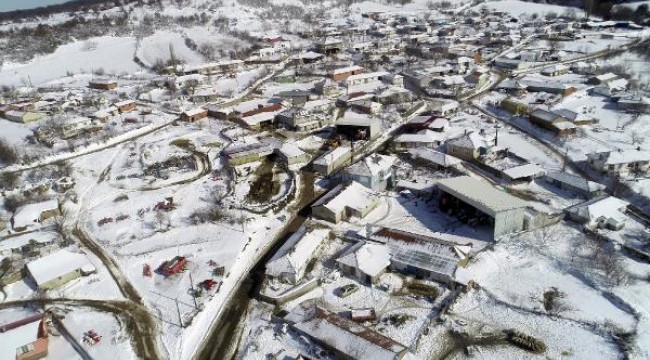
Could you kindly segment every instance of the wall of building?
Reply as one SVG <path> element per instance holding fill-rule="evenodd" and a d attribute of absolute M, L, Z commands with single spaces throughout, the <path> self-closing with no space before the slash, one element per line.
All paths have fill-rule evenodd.
<path fill-rule="evenodd" d="M 316 217 L 316 218 L 320 219 L 334 223 L 338 223 L 342 218 L 342 213 L 336 213 L 324 206 L 317 206 L 312 208 L 312 216 Z"/>
<path fill-rule="evenodd" d="M 77 278 L 81 277 L 81 269 L 77 269 L 72 271 L 57 278 L 49 281 L 45 283 L 38 286 L 40 290 L 49 290 L 60 286 L 68 282 Z"/>
<path fill-rule="evenodd" d="M 515 232 L 523 230 L 524 224 L 524 220 L 525 208 L 519 208 L 500 212 L 496 214 L 495 218 L 494 231 L 494 238 L 495 238 Z"/>

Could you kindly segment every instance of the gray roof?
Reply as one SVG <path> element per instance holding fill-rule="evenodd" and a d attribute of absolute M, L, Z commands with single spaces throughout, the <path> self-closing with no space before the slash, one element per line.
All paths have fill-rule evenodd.
<path fill-rule="evenodd" d="M 588 192 L 596 191 L 605 189 L 604 185 L 594 182 L 590 181 L 580 176 L 572 174 L 562 171 L 555 171 L 547 173 L 546 177 L 550 179 L 555 180 L 559 182 L 567 184 L 575 188 Z"/>
<path fill-rule="evenodd" d="M 450 194 L 475 207 L 487 214 L 494 217 L 498 212 L 527 207 L 527 202 L 497 189 L 485 182 L 473 178 L 469 176 L 462 176 L 438 180 L 438 188 Z"/>
<path fill-rule="evenodd" d="M 531 112 L 530 116 L 535 118 L 549 123 L 553 123 L 554 121 L 560 117 L 556 114 L 552 112 L 542 109 L 537 109 L 532 112 Z"/>

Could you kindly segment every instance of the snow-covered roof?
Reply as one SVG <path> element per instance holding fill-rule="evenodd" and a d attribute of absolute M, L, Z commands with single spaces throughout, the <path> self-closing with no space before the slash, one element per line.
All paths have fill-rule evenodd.
<path fill-rule="evenodd" d="M 553 110 L 554 113 L 560 116 L 573 122 L 580 121 L 588 121 L 594 119 L 586 115 L 569 109 L 563 108 L 559 109 Z"/>
<path fill-rule="evenodd" d="M 409 151 L 415 159 L 416 158 L 423 159 L 428 161 L 439 166 L 446 167 L 455 166 L 461 163 L 461 160 L 457 158 L 447 154 L 430 149 L 413 149 Z"/>
<path fill-rule="evenodd" d="M 350 66 L 336 69 L 332 71 L 332 74 L 339 74 L 356 71 L 360 71 L 364 69 L 364 68 L 360 66 L 354 65 L 355 66 Z"/>
<path fill-rule="evenodd" d="M 520 199 L 497 189 L 485 182 L 473 178 L 469 176 L 462 176 L 438 180 L 437 184 L 440 189 L 456 197 L 477 208 L 490 216 L 494 216 L 499 212 L 526 207 L 527 203 Z"/>
<path fill-rule="evenodd" d="M 288 142 L 284 142 L 279 149 L 279 150 L 282 154 L 288 158 L 293 158 L 302 156 L 306 154 L 305 152 L 301 150 L 298 146 L 293 143 Z"/>
<path fill-rule="evenodd" d="M 305 266 L 310 260 L 323 241 L 329 234 L 329 229 L 319 229 L 309 230 L 303 227 L 291 236 L 266 265 L 266 273 L 271 276 L 280 276 L 284 273 L 298 274 L 299 270 Z"/>
<path fill-rule="evenodd" d="M 360 211 L 368 207 L 375 199 L 375 194 L 369 189 L 358 183 L 353 181 L 347 186 L 340 184 L 311 206 L 323 206 L 335 213 L 343 211 L 346 207 Z"/>
<path fill-rule="evenodd" d="M 650 152 L 645 151 L 633 150 L 622 150 L 620 151 L 612 151 L 597 153 L 593 153 L 587 154 L 587 157 L 591 159 L 597 158 L 603 160 L 605 165 L 615 165 L 631 163 L 636 162 L 650 162 Z"/>
<path fill-rule="evenodd" d="M 350 174 L 362 175 L 379 176 L 383 173 L 385 174 L 388 173 L 397 160 L 394 156 L 383 155 L 379 154 L 372 154 L 366 157 L 362 160 L 350 166 L 346 171 Z"/>
<path fill-rule="evenodd" d="M 26 319 L 21 319 L 17 321 L 23 320 L 27 322 L 23 325 L 19 326 L 0 332 L 0 343 L 3 343 L 0 347 L 0 359 L 15 359 L 17 350 L 18 348 L 32 343 L 38 339 L 40 322 L 42 318 L 42 314 L 41 316 L 33 316 Z M 2 324 L 1 326 L 10 325 L 12 324 Z M 32 319 L 34 321 L 28 321 Z"/>
<path fill-rule="evenodd" d="M 355 354 L 355 358 L 359 360 L 392 360 L 399 359 L 408 350 L 405 346 L 379 333 L 329 311 L 319 308 L 317 311 L 317 316 L 309 320 L 293 325 L 297 330 L 321 342 L 343 354 Z"/>
<path fill-rule="evenodd" d="M 29 272 L 35 281 L 39 286 L 57 278 L 78 270 L 80 269 L 85 272 L 94 272 L 95 268 L 86 256 L 80 253 L 73 253 L 67 250 L 63 249 L 40 258 L 31 262 L 26 265 Z"/>
<path fill-rule="evenodd" d="M 629 205 L 628 202 L 618 198 L 610 196 L 602 196 L 567 209 L 567 211 L 576 213 L 581 216 L 592 221 L 596 221 L 600 219 L 614 219 L 620 222 L 624 222 L 627 216 L 620 211 Z"/>
<path fill-rule="evenodd" d="M 14 228 L 19 228 L 31 225 L 35 222 L 39 220 L 42 213 L 46 211 L 57 209 L 59 205 L 57 199 L 53 199 L 44 202 L 29 204 L 22 206 L 16 210 L 13 218 L 14 222 Z"/>
<path fill-rule="evenodd" d="M 503 173 L 513 180 L 529 177 L 539 176 L 544 174 L 547 172 L 543 168 L 536 164 L 524 164 L 526 165 L 517 166 L 504 170 Z"/>
<path fill-rule="evenodd" d="M 363 272 L 363 273 L 373 277 L 382 273 L 390 264 L 390 260 L 391 256 L 389 247 L 383 244 L 361 242 L 356 244 L 346 253 L 335 261 L 357 269 Z"/>
<path fill-rule="evenodd" d="M 546 174 L 546 177 L 552 180 L 567 184 L 575 188 L 585 191 L 590 192 L 604 190 L 606 186 L 586 179 L 580 176 L 572 174 L 562 171 L 551 171 Z"/>
<path fill-rule="evenodd" d="M 322 165 L 327 166 L 335 162 L 341 158 L 350 154 L 351 150 L 349 147 L 339 146 L 312 162 L 317 165 Z"/>
<path fill-rule="evenodd" d="M 395 143 L 437 143 L 443 140 L 444 136 L 437 132 L 433 131 L 426 131 L 421 133 L 413 134 L 402 134 L 396 137 L 394 140 Z"/>
<path fill-rule="evenodd" d="M 387 72 L 373 72 L 369 73 L 364 73 L 360 74 L 352 75 L 345 80 L 349 83 L 358 80 L 368 79 L 377 78 L 389 75 L 389 73 Z"/>
<path fill-rule="evenodd" d="M 488 148 L 488 143 L 486 139 L 482 136 L 475 132 L 468 132 L 462 136 L 454 139 L 449 140 L 448 143 L 454 146 L 464 148 L 471 149 Z"/>
<path fill-rule="evenodd" d="M 183 113 L 188 116 L 193 116 L 201 114 L 206 112 L 208 111 L 204 109 L 199 107 L 194 109 L 184 111 Z"/>
<path fill-rule="evenodd" d="M 120 107 L 132 104 L 133 102 L 134 104 L 134 100 L 125 100 L 123 101 L 115 102 L 113 105 L 119 108 Z"/>

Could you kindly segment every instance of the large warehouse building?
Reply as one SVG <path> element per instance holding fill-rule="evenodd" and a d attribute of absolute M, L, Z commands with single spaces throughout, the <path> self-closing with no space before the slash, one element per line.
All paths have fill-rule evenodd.
<path fill-rule="evenodd" d="M 523 230 L 525 209 L 527 205 L 525 201 L 498 190 L 486 183 L 467 176 L 438 180 L 439 200 L 440 208 L 457 216 L 460 220 L 473 226 L 490 228 L 495 239 L 511 233 Z"/>

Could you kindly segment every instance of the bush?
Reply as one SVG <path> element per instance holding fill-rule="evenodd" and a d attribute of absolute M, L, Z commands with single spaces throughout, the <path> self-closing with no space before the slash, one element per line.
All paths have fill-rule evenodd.
<path fill-rule="evenodd" d="M 227 215 L 222 209 L 215 207 L 206 207 L 206 208 L 195 210 L 189 217 L 190 221 L 195 225 L 202 224 L 210 222 L 211 223 L 215 223 L 227 217 Z"/>
<path fill-rule="evenodd" d="M 14 148 L 4 140 L 0 138 L 0 163 L 3 163 L 9 165 L 16 163 L 18 159 L 18 157 Z"/>

